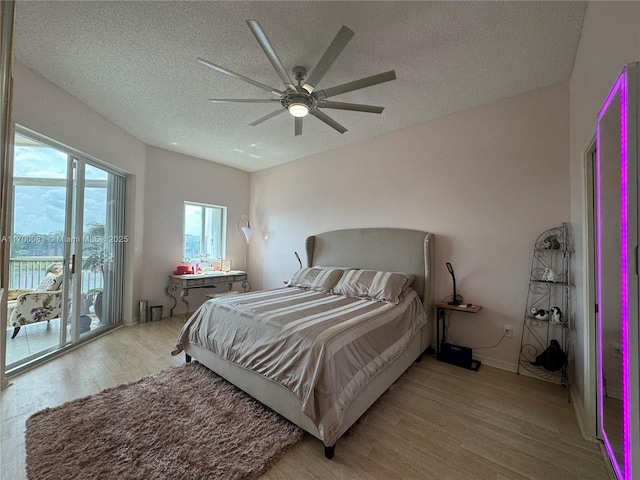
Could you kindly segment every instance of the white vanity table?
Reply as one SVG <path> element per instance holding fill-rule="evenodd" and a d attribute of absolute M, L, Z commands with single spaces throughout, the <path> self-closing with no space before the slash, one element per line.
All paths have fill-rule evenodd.
<path fill-rule="evenodd" d="M 243 271 L 236 271 L 232 270 L 227 272 L 218 271 L 201 274 L 169 275 L 169 284 L 166 288 L 167 295 L 171 297 L 174 303 L 170 310 L 170 315 L 173 315 L 174 308 L 177 306 L 178 298 L 175 294 L 178 289 L 180 289 L 180 299 L 186 306 L 187 316 L 189 311 L 189 304 L 187 299 L 190 289 L 203 288 L 220 288 L 221 291 L 228 291 L 232 289 L 234 283 L 242 282 L 242 287 L 245 292 L 250 290 L 247 273 Z"/>

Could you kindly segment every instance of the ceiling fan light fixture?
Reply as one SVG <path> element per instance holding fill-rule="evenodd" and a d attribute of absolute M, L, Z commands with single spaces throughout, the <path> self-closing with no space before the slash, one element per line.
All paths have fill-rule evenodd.
<path fill-rule="evenodd" d="M 309 112 L 309 108 L 306 104 L 302 103 L 292 103 L 288 106 L 288 110 L 291 115 L 295 117 L 302 117 L 306 116 Z"/>
<path fill-rule="evenodd" d="M 287 111 L 295 118 L 295 136 L 302 135 L 302 118 L 310 114 L 341 134 L 348 131 L 320 109 L 336 109 L 381 114 L 385 107 L 339 102 L 327 101 L 328 98 L 397 79 L 394 70 L 348 82 L 323 90 L 316 90 L 322 79 L 346 46 L 355 33 L 347 27 L 342 26 L 308 77 L 306 67 L 299 65 L 294 66 L 292 70 L 296 85 L 286 70 L 257 20 L 247 20 L 250 29 L 283 83 L 285 88 L 281 91 L 197 57 L 198 62 L 218 72 L 235 78 L 279 96 L 279 100 L 273 99 L 210 99 L 215 103 L 264 103 L 279 102 L 282 107 L 248 125 L 254 126 Z"/>

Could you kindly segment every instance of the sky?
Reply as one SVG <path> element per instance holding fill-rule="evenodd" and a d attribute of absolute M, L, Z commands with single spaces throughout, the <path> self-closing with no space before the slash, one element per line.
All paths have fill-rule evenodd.
<path fill-rule="evenodd" d="M 52 186 L 16 185 L 14 201 L 14 235 L 58 235 L 64 233 L 67 198 L 66 181 L 64 185 Z M 16 134 L 16 146 L 14 152 L 14 178 L 23 181 L 27 178 L 66 180 L 68 167 L 68 157 L 66 153 L 31 141 Z M 106 215 L 106 188 L 94 188 L 86 187 L 84 194 L 84 222 L 86 232 L 86 226 L 94 222 L 105 223 Z M 187 235 L 200 236 L 202 231 L 202 205 L 185 205 L 185 231 Z M 109 174 L 94 166 L 86 164 L 85 179 L 106 180 Z M 221 218 L 217 217 L 209 227 L 215 230 L 220 228 Z"/>
<path fill-rule="evenodd" d="M 25 186 L 19 185 L 15 187 L 14 210 L 14 234 L 50 234 L 64 231 L 65 223 L 66 188 L 59 186 Z M 67 173 L 67 154 L 51 148 L 36 146 L 16 146 L 14 156 L 14 177 L 66 179 Z M 84 225 L 93 222 L 105 223 L 106 207 L 106 188 L 85 188 Z M 88 164 L 84 175 L 88 179 L 106 179 L 108 173 Z"/>

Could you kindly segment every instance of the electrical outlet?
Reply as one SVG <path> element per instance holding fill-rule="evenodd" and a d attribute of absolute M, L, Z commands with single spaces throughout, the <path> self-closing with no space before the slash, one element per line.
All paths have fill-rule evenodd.
<path fill-rule="evenodd" d="M 504 325 L 504 336 L 510 338 L 514 337 L 513 336 L 513 332 L 512 327 L 511 325 Z"/>

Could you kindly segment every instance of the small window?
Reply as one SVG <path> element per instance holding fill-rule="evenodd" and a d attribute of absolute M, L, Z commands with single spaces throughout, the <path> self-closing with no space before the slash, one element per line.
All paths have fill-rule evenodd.
<path fill-rule="evenodd" d="M 226 207 L 189 202 L 184 202 L 184 261 L 203 260 L 215 260 L 224 259 L 226 255 Z"/>

